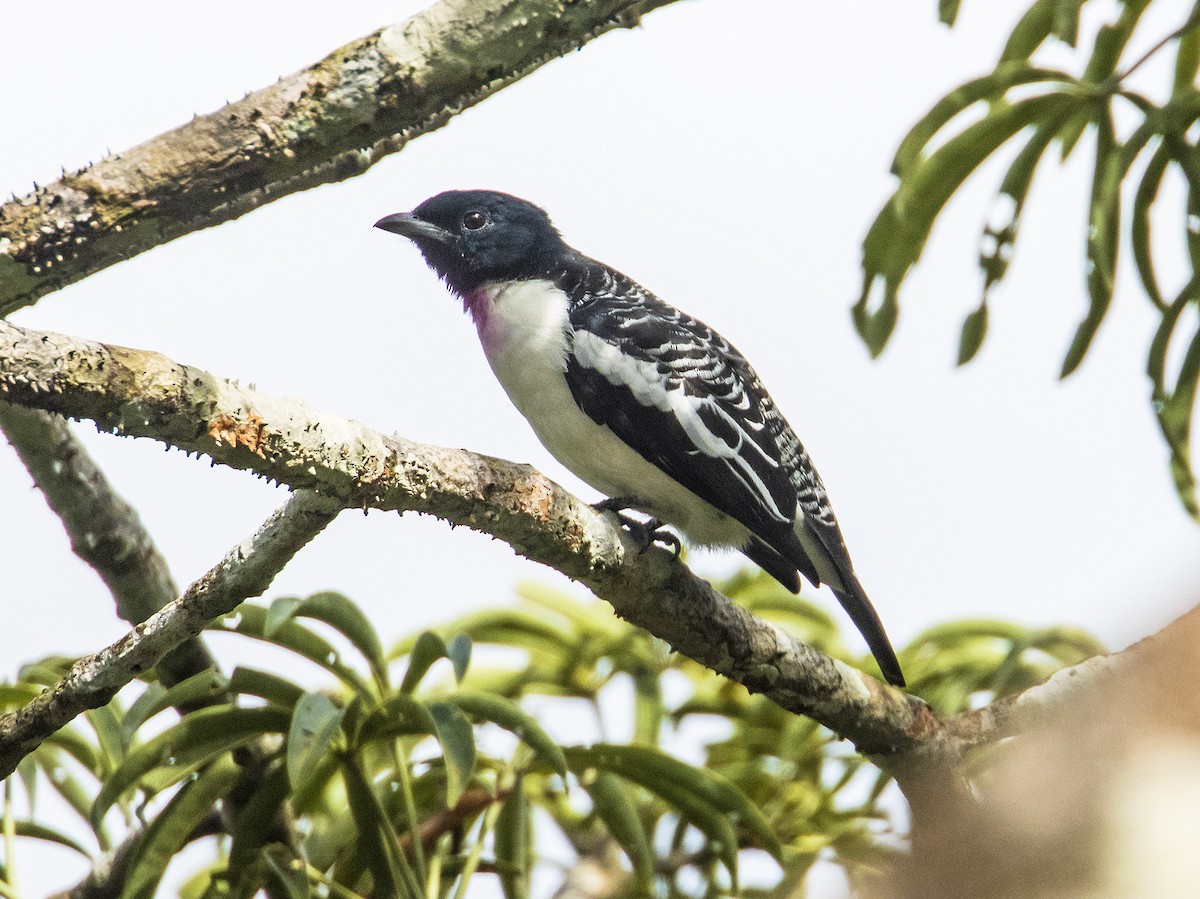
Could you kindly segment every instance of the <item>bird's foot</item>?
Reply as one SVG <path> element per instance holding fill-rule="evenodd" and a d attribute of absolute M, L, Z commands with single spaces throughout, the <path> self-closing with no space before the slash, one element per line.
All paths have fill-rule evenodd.
<path fill-rule="evenodd" d="M 683 547 L 678 536 L 667 528 L 666 524 L 657 518 L 651 516 L 645 522 L 628 514 L 626 510 L 637 507 L 637 501 L 631 498 L 615 497 L 593 504 L 592 508 L 599 512 L 612 512 L 620 524 L 640 546 L 639 555 L 643 554 L 655 543 L 659 543 L 671 549 L 677 559 L 680 555 Z"/>

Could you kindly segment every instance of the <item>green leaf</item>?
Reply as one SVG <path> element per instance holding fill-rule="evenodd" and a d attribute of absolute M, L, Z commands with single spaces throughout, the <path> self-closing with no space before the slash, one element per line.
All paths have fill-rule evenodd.
<path fill-rule="evenodd" d="M 524 611 L 512 609 L 482 611 L 458 620 L 455 627 L 471 637 L 475 643 L 509 646 L 527 651 L 534 655 L 544 655 L 553 658 L 561 658 L 573 655 L 579 642 L 563 629 L 546 620 L 546 616 L 539 617 Z M 416 641 L 403 640 L 389 654 L 389 658 L 395 659 L 409 653 Z"/>
<path fill-rule="evenodd" d="M 1173 86 L 1175 94 L 1194 92 L 1195 83 L 1197 72 L 1200 67 L 1200 3 L 1195 3 L 1179 41 L 1175 63 Z"/>
<path fill-rule="evenodd" d="M 939 0 L 939 21 L 947 26 L 951 27 L 955 24 L 961 2 L 961 0 Z"/>
<path fill-rule="evenodd" d="M 264 848 L 263 857 L 277 890 L 270 890 L 267 895 L 274 899 L 281 896 L 287 899 L 309 899 L 312 893 L 305 862 L 292 849 L 281 843 L 276 843 Z"/>
<path fill-rule="evenodd" d="M 1200 330 L 1193 337 L 1180 368 L 1174 389 L 1161 408 L 1159 415 L 1160 426 L 1171 447 L 1171 470 L 1177 493 L 1189 514 L 1196 520 L 1200 520 L 1200 505 L 1197 501 L 1195 478 L 1191 466 L 1190 432 L 1198 385 L 1200 381 Z"/>
<path fill-rule="evenodd" d="M 475 718 L 492 722 L 511 732 L 528 745 L 541 760 L 552 770 L 565 777 L 566 771 L 566 760 L 562 750 L 534 718 L 527 713 L 514 701 L 505 697 L 482 693 L 460 691 L 446 700 Z"/>
<path fill-rule="evenodd" d="M 221 696 L 228 687 L 228 681 L 215 669 L 206 669 L 166 689 L 159 683 L 150 684 L 140 697 L 133 703 L 121 722 L 121 738 L 126 749 L 132 745 L 137 731 L 148 721 L 167 709 L 185 707 Z"/>
<path fill-rule="evenodd" d="M 992 287 L 1005 277 L 1015 245 L 1025 201 L 1038 165 L 1061 127 L 1070 117 L 1071 109 L 1067 108 L 1054 118 L 1038 124 L 1008 169 L 999 189 L 994 216 L 1005 215 L 1005 220 L 991 222 L 984 228 L 979 263 L 984 276 L 981 305 L 985 302 Z M 1004 197 L 1009 202 L 1009 209 L 1003 209 Z"/>
<path fill-rule="evenodd" d="M 363 744 L 383 739 L 393 739 L 399 736 L 416 735 L 431 735 L 436 732 L 434 720 L 428 707 L 424 703 L 405 694 L 396 694 L 391 697 L 377 709 L 368 714 L 362 722 L 358 732 L 358 741 Z"/>
<path fill-rule="evenodd" d="M 1060 162 L 1066 162 L 1086 130 L 1093 120 L 1092 111 L 1085 109 L 1075 111 L 1059 128 L 1056 135 L 1060 146 Z"/>
<path fill-rule="evenodd" d="M 1079 327 L 1065 358 L 1060 377 L 1065 378 L 1075 371 L 1085 356 L 1110 306 L 1114 287 L 1118 247 L 1120 187 L 1122 177 L 1121 154 L 1117 152 L 1111 115 L 1107 108 L 1099 124 L 1093 182 L 1089 207 L 1089 231 L 1087 243 L 1089 311 Z"/>
<path fill-rule="evenodd" d="M 249 708 L 218 706 L 201 709 L 191 713 L 173 726 L 130 752 L 120 766 L 105 780 L 92 808 L 91 819 L 97 826 L 111 805 L 126 791 L 137 784 L 150 793 L 156 793 L 185 778 L 217 756 L 265 734 L 287 732 L 291 716 L 273 707 Z"/>
<path fill-rule="evenodd" d="M 920 237 L 922 245 L 934 218 L 953 194 L 980 164 L 1015 135 L 1028 126 L 1057 119 L 1066 109 L 1079 106 L 1079 99 L 1074 93 L 1050 92 L 994 108 L 982 119 L 969 125 L 926 158 L 920 161 L 902 181 L 895 195 L 898 213 Z"/>
<path fill-rule="evenodd" d="M 231 840 L 229 852 L 229 866 L 231 873 L 236 874 L 252 864 L 264 846 L 278 838 L 277 834 L 282 832 L 282 811 L 290 793 L 287 766 L 274 766 L 256 786 L 253 794 L 247 799 L 241 799 L 236 808 L 227 811 L 236 813 L 231 830 Z"/>
<path fill-rule="evenodd" d="M 530 886 L 530 871 L 533 858 L 532 842 L 533 828 L 529 803 L 524 790 L 522 781 L 519 776 L 512 791 L 501 807 L 496 823 L 494 834 L 495 858 L 502 888 L 506 899 L 528 899 Z"/>
<path fill-rule="evenodd" d="M 715 772 L 694 767 L 678 761 L 656 749 L 642 746 L 622 746 L 611 744 L 598 744 L 589 748 L 570 748 L 565 751 L 571 770 L 578 774 L 581 767 L 604 769 L 642 786 L 679 806 L 690 797 L 714 808 L 726 821 L 735 821 L 755 837 L 758 844 L 778 859 L 783 851 L 777 837 L 760 810 L 732 783 Z"/>
<path fill-rule="evenodd" d="M 459 633 L 446 646 L 447 658 L 451 661 L 455 674 L 456 682 L 461 684 L 466 675 L 472 653 L 472 640 L 468 634 Z"/>
<path fill-rule="evenodd" d="M 39 684 L 46 687 L 52 687 L 65 677 L 75 662 L 72 658 L 60 656 L 50 656 L 21 666 L 18 673 L 20 679 L 31 684 Z"/>
<path fill-rule="evenodd" d="M 658 671 L 648 665 L 639 665 L 631 673 L 633 678 L 635 709 L 633 742 L 640 745 L 657 746 L 659 741 L 665 714 L 662 692 L 662 685 Z"/>
<path fill-rule="evenodd" d="M 122 737 L 121 721 L 115 710 L 115 703 L 110 703 L 103 706 L 85 711 L 85 716 L 97 736 L 98 758 L 102 765 L 101 771 L 108 771 L 119 764 L 125 753 L 125 749 Z"/>
<path fill-rule="evenodd" d="M 702 832 L 708 839 L 709 845 L 729 872 L 733 885 L 734 894 L 738 893 L 738 867 L 737 863 L 739 847 L 737 833 L 729 817 L 702 799 L 679 788 L 679 783 L 668 782 L 659 785 L 655 793 L 679 810 L 682 818 Z"/>
<path fill-rule="evenodd" d="M 1053 9 L 1053 32 L 1056 37 L 1068 46 L 1075 47 L 1078 41 L 1080 8 L 1086 0 L 1054 0 Z"/>
<path fill-rule="evenodd" d="M 311 595 L 302 601 L 293 613 L 295 617 L 304 617 L 322 621 L 339 631 L 357 648 L 372 669 L 380 683 L 386 683 L 386 666 L 382 644 L 374 628 L 358 606 L 346 596 L 332 591 L 326 591 Z"/>
<path fill-rule="evenodd" d="M 979 307 L 967 316 L 963 324 L 957 361 L 957 365 L 963 365 L 972 360 L 979 350 L 986 335 L 988 320 L 988 308 L 986 303 L 982 303 Z"/>
<path fill-rule="evenodd" d="M 26 795 L 28 807 L 35 810 L 38 788 L 38 766 L 35 757 L 28 755 L 17 764 L 17 774 L 23 786 Z"/>
<path fill-rule="evenodd" d="M 135 845 L 122 895 L 126 899 L 151 899 L 168 865 L 187 842 L 198 824 L 213 811 L 218 800 L 225 795 L 237 780 L 242 770 L 230 758 L 223 758 L 216 761 L 183 786 L 155 818 Z"/>
<path fill-rule="evenodd" d="M 597 637 L 620 640 L 628 634 L 628 626 L 614 617 L 609 606 L 599 601 L 581 601 L 557 588 L 539 582 L 525 581 L 518 584 L 517 593 L 522 600 L 550 611 L 554 615 L 546 617 L 560 617 L 570 623 L 572 632 L 577 638 L 572 645 L 579 645 Z"/>
<path fill-rule="evenodd" d="M 272 639 L 279 628 L 293 619 L 296 611 L 304 601 L 302 597 L 292 596 L 282 596 L 273 600 L 267 608 L 265 621 L 263 627 L 263 634 L 265 638 Z"/>
<path fill-rule="evenodd" d="M 66 764 L 63 752 L 47 740 L 33 754 L 51 786 L 80 817 L 84 821 L 92 827 L 103 850 L 110 848 L 106 837 L 106 831 L 92 822 L 90 812 L 93 802 L 92 792 L 86 789 Z"/>
<path fill-rule="evenodd" d="M 63 728 L 46 738 L 46 743 L 60 747 L 69 755 L 77 761 L 90 773 L 97 777 L 103 778 L 104 772 L 96 746 L 87 740 L 75 726 L 69 726 Z"/>
<path fill-rule="evenodd" d="M 150 718 L 168 706 L 162 703 L 162 699 L 168 690 L 160 682 L 152 682 L 130 706 L 121 723 L 121 734 L 124 745 L 127 750 L 132 743 L 137 730 Z M 201 673 L 198 677 L 210 673 L 206 671 Z"/>
<path fill-rule="evenodd" d="M 654 882 L 654 858 L 648 835 L 633 803 L 619 779 L 612 774 L 602 771 L 584 772 L 580 775 L 580 782 L 591 796 L 595 812 L 630 860 L 640 891 L 650 895 Z"/>
<path fill-rule="evenodd" d="M 881 278 L 876 274 L 864 279 L 864 288 L 859 300 L 852 308 L 852 319 L 857 331 L 867 347 L 872 358 L 876 358 L 881 354 L 894 330 L 899 314 L 898 294 L 899 281 L 888 278 Z M 884 292 L 882 301 L 876 309 L 871 307 L 870 299 L 873 291 L 879 288 L 881 284 Z M 885 222 L 886 208 L 876 220 L 876 226 Z"/>
<path fill-rule="evenodd" d="M 305 693 L 297 703 L 292 716 L 287 743 L 286 764 L 289 781 L 293 790 L 299 790 L 324 756 L 338 732 L 344 712 L 322 693 Z"/>
<path fill-rule="evenodd" d="M 1027 10 L 1012 31 L 1000 58 L 1000 62 L 1006 62 L 1029 59 L 1051 34 L 1054 26 L 1054 6 L 1059 0 L 1037 0 Z"/>
<path fill-rule="evenodd" d="M 1118 62 L 1138 22 L 1148 3 L 1148 0 L 1124 0 L 1121 7 L 1121 12 L 1116 22 L 1104 25 L 1100 28 L 1093 42 L 1093 51 L 1084 72 L 1082 81 L 1101 86 L 1114 76 Z"/>
<path fill-rule="evenodd" d="M 346 757 L 343 761 L 342 768 L 348 803 L 358 834 L 358 843 L 371 872 L 374 882 L 374 895 L 386 899 L 395 899 L 403 893 L 396 875 L 397 853 L 394 832 L 377 797 L 354 758 Z"/>
<path fill-rule="evenodd" d="M 1153 387 L 1152 397 L 1155 403 L 1160 405 L 1165 402 L 1168 395 L 1166 384 L 1165 368 L 1171 339 L 1184 311 L 1189 305 L 1192 299 L 1191 292 L 1195 285 L 1195 275 L 1192 280 L 1162 313 L 1162 319 L 1151 342 L 1148 360 L 1147 373 L 1151 379 Z"/>
<path fill-rule="evenodd" d="M 1009 89 L 1020 85 L 1049 81 L 1072 84 L 1075 78 L 1063 71 L 1036 67 L 1023 60 L 1000 63 L 994 72 L 967 82 L 954 89 L 935 104 L 910 130 L 900 143 L 892 163 L 892 173 L 902 178 L 908 177 L 921 161 L 922 154 L 931 139 L 950 121 L 978 102 L 985 101 L 997 104 Z"/>
<path fill-rule="evenodd" d="M 7 711 L 22 707 L 35 698 L 43 691 L 41 687 L 33 684 L 25 683 L 0 684 L 0 707 Z"/>
<path fill-rule="evenodd" d="M 1078 98 L 1068 93 L 1050 93 L 995 107 L 984 119 L 968 126 L 927 158 L 913 165 L 873 223 L 863 243 L 863 290 L 853 310 L 854 324 L 873 355 L 879 355 L 890 336 L 898 314 L 898 289 L 909 269 L 920 258 L 934 221 L 950 197 L 985 159 L 1022 130 L 1032 124 L 1057 121 L 1064 111 L 1078 104 Z M 870 300 L 882 283 L 883 299 L 873 310 Z"/>
<path fill-rule="evenodd" d="M 311 661 L 331 673 L 358 694 L 369 697 L 374 695 L 372 688 L 357 671 L 343 663 L 338 652 L 329 642 L 294 620 L 278 621 L 270 637 L 265 634 L 267 611 L 260 606 L 250 603 L 245 603 L 238 608 L 236 625 L 232 626 L 219 619 L 208 629 L 236 633 L 255 639 L 263 640 L 287 649 Z"/>
<path fill-rule="evenodd" d="M 1161 143 L 1151 157 L 1135 192 L 1131 214 L 1131 250 L 1137 271 L 1146 294 L 1160 310 L 1165 310 L 1167 306 L 1159 286 L 1153 262 L 1151 212 L 1153 205 L 1157 198 L 1170 158 L 1168 147 Z"/>
<path fill-rule="evenodd" d="M 440 701 L 429 704 L 429 710 L 433 718 L 437 738 L 442 746 L 447 776 L 446 807 L 455 806 L 473 775 L 476 762 L 476 750 L 473 728 L 461 709 L 449 702 Z"/>
<path fill-rule="evenodd" d="M 90 861 L 92 854 L 78 842 L 69 836 L 44 824 L 30 820 L 16 820 L 14 824 L 15 834 L 20 837 L 30 838 L 52 843 L 71 849 Z"/>
<path fill-rule="evenodd" d="M 447 650 L 445 644 L 439 636 L 431 631 L 425 631 L 419 636 L 415 645 L 409 655 L 409 663 L 400 688 L 402 693 L 409 694 L 413 692 L 430 668 L 438 659 L 447 657 Z"/>
<path fill-rule="evenodd" d="M 327 815 L 329 811 L 327 803 L 327 793 L 333 780 L 338 772 L 340 763 L 338 758 L 331 754 L 324 756 L 301 789 L 290 794 L 291 806 L 297 816 L 312 813 Z M 283 770 L 286 790 L 286 769 Z"/>
<path fill-rule="evenodd" d="M 305 693 L 303 688 L 282 677 L 256 669 L 244 666 L 235 668 L 229 680 L 228 688 L 230 692 L 239 696 L 254 696 L 259 697 L 280 708 L 290 712 Z"/>

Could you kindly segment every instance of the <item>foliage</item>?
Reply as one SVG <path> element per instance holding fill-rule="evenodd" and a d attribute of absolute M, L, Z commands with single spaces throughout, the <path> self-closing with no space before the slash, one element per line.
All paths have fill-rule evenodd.
<path fill-rule="evenodd" d="M 1065 162 L 1089 130 L 1095 134 L 1086 241 L 1088 309 L 1068 348 L 1061 371 L 1065 378 L 1081 364 L 1111 304 L 1120 254 L 1123 215 L 1133 264 L 1144 293 L 1162 317 L 1147 353 L 1153 408 L 1171 454 L 1171 470 L 1179 497 L 1192 516 L 1200 519 L 1190 441 L 1197 386 L 1200 381 L 1200 330 L 1186 310 L 1200 308 L 1200 165 L 1195 135 L 1200 108 L 1196 79 L 1200 63 L 1200 2 L 1179 26 L 1135 59 L 1128 49 L 1151 0 L 1121 0 L 1114 19 L 1101 26 L 1088 52 L 1078 54 L 1081 74 L 1038 64 L 1039 54 L 1051 41 L 1076 48 L 1084 0 L 1035 0 L 1017 23 L 993 71 L 956 88 L 936 103 L 900 143 L 892 166 L 899 183 L 869 230 L 863 245 L 864 288 L 854 310 L 855 326 L 874 356 L 883 351 L 899 315 L 899 288 L 923 251 L 934 224 L 950 198 L 985 160 L 1008 144 L 1017 149 L 999 187 L 994 220 L 983 227 L 979 263 L 983 278 L 980 304 L 964 321 L 959 350 L 960 365 L 975 357 L 987 333 L 989 292 L 1007 273 L 1035 169 L 1053 146 Z M 1179 287 L 1164 287 L 1155 264 L 1156 234 L 1181 224 L 1191 272 Z M 1129 80 L 1155 53 L 1174 52 L 1173 78 L 1161 101 L 1133 88 Z M 1175 176 L 1185 185 L 1187 200 L 1182 223 L 1174 224 L 1170 213 L 1154 209 L 1163 183 Z M 942 20 L 953 25 L 960 2 L 942 0 Z"/>
<path fill-rule="evenodd" d="M 528 896 L 533 878 L 551 876 L 555 868 L 539 854 L 555 830 L 580 857 L 606 857 L 618 845 L 620 894 L 695 895 L 701 882 L 713 895 L 736 891 L 739 871 L 751 860 L 775 857 L 789 883 L 799 880 L 819 856 L 836 861 L 857 882 L 874 875 L 903 842 L 883 796 L 887 779 L 823 729 L 677 655 L 646 633 L 614 618 L 608 605 L 525 586 L 515 607 L 474 613 L 437 631 L 410 636 L 386 654 L 375 630 L 350 599 L 332 592 L 247 606 L 212 629 L 270 643 L 321 667 L 336 683 L 320 693 L 266 670 L 239 668 L 226 680 L 209 671 L 168 689 L 148 681 L 128 704 L 121 698 L 56 733 L 20 764 L 19 781 L 27 807 L 38 809 L 40 789 L 57 791 L 87 828 L 87 837 L 16 814 L 11 782 L 6 806 L 5 880 L 19 838 L 49 840 L 89 857 L 116 848 L 125 897 L 152 896 L 172 859 L 190 842 L 220 833 L 208 865 L 191 877 L 185 896 L 419 896 L 460 896 L 476 871 L 496 874 L 507 897 Z M 1029 631 L 997 623 L 961 622 L 928 631 L 901 653 L 915 689 L 941 712 L 952 712 L 1028 686 L 1100 649 L 1089 638 L 1064 630 Z M 755 571 L 721 585 L 730 596 L 817 647 L 855 665 L 869 663 L 845 652 L 831 617 Z M 68 660 L 54 659 L 24 668 L 19 683 L 1 688 L 5 705 L 17 708 L 68 670 Z M 596 721 L 601 742 L 580 742 Z M 704 761 L 696 766 L 676 759 L 682 753 Z M 604 741 L 605 730 L 628 739 Z"/>

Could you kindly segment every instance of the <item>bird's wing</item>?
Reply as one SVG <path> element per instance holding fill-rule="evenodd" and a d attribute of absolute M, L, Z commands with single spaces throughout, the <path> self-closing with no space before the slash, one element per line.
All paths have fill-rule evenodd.
<path fill-rule="evenodd" d="M 573 330 L 564 373 L 573 396 L 583 411 L 693 493 L 746 526 L 754 536 L 742 551 L 792 590 L 799 586 L 787 568 L 789 562 L 816 585 L 826 579 L 871 649 L 889 683 L 904 685 L 901 669 L 878 616 L 857 578 L 824 486 L 804 448 L 774 404 L 751 366 L 734 347 L 704 324 L 672 308 L 613 270 L 597 265 L 559 285 L 573 301 L 568 320 Z"/>
<path fill-rule="evenodd" d="M 790 531 L 797 514 L 797 490 L 777 440 L 777 430 L 768 419 L 764 390 L 738 352 L 710 328 L 660 301 L 620 275 L 603 268 L 599 278 L 594 270 L 569 313 L 573 333 L 565 374 L 574 399 L 588 416 L 609 428 L 636 451 L 702 499 L 737 520 L 770 545 Z"/>

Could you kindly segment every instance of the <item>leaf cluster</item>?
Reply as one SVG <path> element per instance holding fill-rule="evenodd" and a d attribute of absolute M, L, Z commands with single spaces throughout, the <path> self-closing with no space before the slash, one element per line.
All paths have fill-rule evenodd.
<path fill-rule="evenodd" d="M 603 859 L 620 895 L 678 896 L 735 892 L 748 858 L 762 882 L 765 858 L 786 883 L 797 883 L 820 856 L 841 864 L 856 883 L 879 876 L 903 841 L 886 798 L 887 778 L 829 733 L 689 661 L 645 633 L 614 618 L 608 606 L 526 585 L 514 607 L 473 613 L 438 630 L 413 635 L 386 652 L 376 630 L 348 598 L 330 592 L 247 605 L 212 629 L 271 644 L 320 668 L 333 682 L 318 692 L 275 673 L 243 667 L 224 679 L 210 670 L 169 688 L 149 680 L 128 704 L 125 695 L 55 734 L 19 765 L 18 778 L 31 810 L 48 784 L 86 822 L 94 847 L 61 827 L 16 817 L 8 792 L 3 893 L 17 838 L 49 840 L 87 857 L 112 851 L 123 897 L 153 896 L 173 858 L 197 839 L 216 838 L 211 862 L 189 879 L 185 896 L 460 896 L 475 872 L 495 874 L 508 897 L 527 897 L 536 874 L 554 869 L 541 851 L 555 830 L 579 858 Z M 996 622 L 960 622 L 929 631 L 902 651 L 916 691 L 946 714 L 1025 687 L 1100 649 L 1088 637 L 1062 629 L 1031 631 Z M 846 652 L 831 616 L 755 571 L 720 585 L 733 598 L 822 650 L 853 664 L 869 663 Z M 23 669 L 20 682 L 0 688 L 5 706 L 20 706 L 67 671 L 69 660 L 52 659 Z M 598 721 L 599 742 L 579 740 L 581 718 Z M 606 729 L 628 735 L 627 740 L 604 739 Z M 742 893 L 767 896 L 768 889 L 745 887 Z M 682 751 L 702 763 L 680 761 Z"/>
<path fill-rule="evenodd" d="M 1053 148 L 1065 162 L 1088 131 L 1095 135 L 1085 240 L 1087 310 L 1065 353 L 1060 376 L 1067 377 L 1082 363 L 1110 307 L 1125 233 L 1140 287 L 1162 318 L 1146 357 L 1154 412 L 1170 452 L 1170 465 L 1178 495 L 1190 514 L 1200 520 L 1191 455 L 1192 416 L 1200 374 L 1200 330 L 1185 312 L 1200 305 L 1200 165 L 1195 134 L 1200 108 L 1196 79 L 1200 64 L 1200 3 L 1195 4 L 1182 23 L 1141 56 L 1130 60 L 1129 47 L 1152 0 L 1121 0 L 1112 19 L 1100 27 L 1088 52 L 1078 53 L 1082 70 L 1077 74 L 1038 64 L 1039 51 L 1052 41 L 1075 49 L 1079 42 L 1081 10 L 1088 0 L 1035 0 L 1016 24 L 993 71 L 959 86 L 936 103 L 902 140 L 891 167 L 898 185 L 873 222 L 863 243 L 863 289 L 853 311 L 856 328 L 874 356 L 882 352 L 896 324 L 901 284 L 920 257 L 947 202 L 988 158 L 1009 145 L 1015 151 L 1000 184 L 993 215 L 981 232 L 979 262 L 983 283 L 979 304 L 963 323 L 957 361 L 963 365 L 977 354 L 987 334 L 990 292 L 1008 273 L 1035 170 Z M 1181 225 L 1191 271 L 1178 288 L 1164 289 L 1155 260 L 1156 233 Z M 1174 52 L 1173 75 L 1164 100 L 1155 100 L 1131 86 L 1131 78 L 1155 53 Z M 1154 207 L 1164 183 L 1174 176 L 1185 186 L 1186 208 L 1182 223 Z M 942 0 L 941 20 L 952 25 L 959 13 L 959 0 Z"/>

